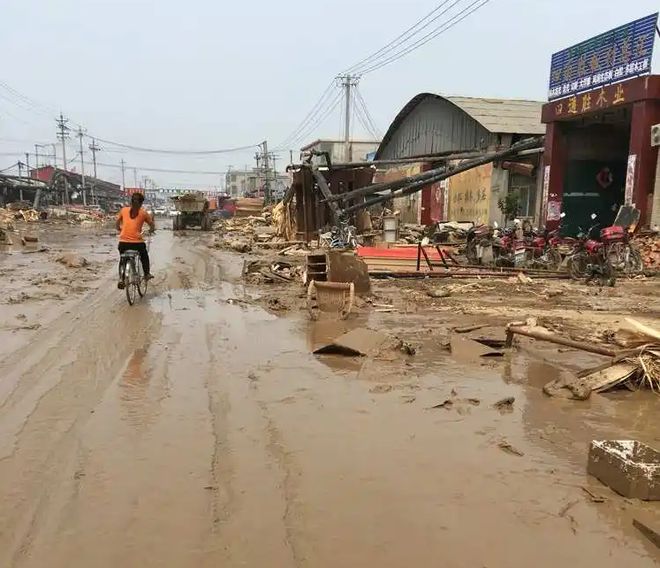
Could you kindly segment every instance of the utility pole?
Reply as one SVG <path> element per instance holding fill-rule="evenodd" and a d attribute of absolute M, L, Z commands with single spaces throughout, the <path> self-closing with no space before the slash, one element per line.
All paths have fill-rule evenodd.
<path fill-rule="evenodd" d="M 89 146 L 89 148 L 92 153 L 94 180 L 92 184 L 91 191 L 92 200 L 95 205 L 96 203 L 95 189 L 96 181 L 98 179 L 97 172 L 97 167 L 96 152 L 101 150 L 96 144 L 95 139 L 92 139 L 92 143 Z"/>
<path fill-rule="evenodd" d="M 344 157 L 346 163 L 351 162 L 350 137 L 351 108 L 352 96 L 352 87 L 358 86 L 359 76 L 349 74 L 337 76 L 339 83 L 345 90 L 345 115 L 344 122 L 345 130 L 344 137 L 345 153 Z"/>
<path fill-rule="evenodd" d="M 22 181 L 22 175 L 23 163 L 19 160 L 17 164 L 18 168 L 19 177 Z M 21 184 L 19 187 L 19 200 L 23 202 L 23 189 L 22 182 L 21 180 Z"/>
<path fill-rule="evenodd" d="M 29 153 L 27 152 L 25 153 L 26 161 L 26 165 L 27 177 L 30 178 L 30 168 L 29 157 Z"/>
<path fill-rule="evenodd" d="M 271 200 L 271 189 L 270 185 L 269 164 L 268 144 L 266 140 L 262 144 L 262 148 L 263 152 L 262 156 L 263 160 L 264 182 L 264 198 L 265 204 L 269 204 Z"/>
<path fill-rule="evenodd" d="M 134 186 L 132 187 L 136 188 L 138 187 L 137 174 L 137 169 L 135 168 L 133 168 L 134 180 Z"/>
<path fill-rule="evenodd" d="M 80 147 L 81 165 L 81 175 L 82 187 L 83 205 L 86 206 L 87 204 L 86 189 L 86 185 L 84 163 L 83 140 L 83 132 L 82 127 L 79 127 L 78 134 Z"/>
<path fill-rule="evenodd" d="M 122 183 L 122 191 L 125 195 L 126 194 L 125 177 L 125 162 L 123 158 L 122 157 L 121 163 Z"/>
<path fill-rule="evenodd" d="M 38 171 L 39 165 L 39 144 L 35 144 L 35 166 Z"/>
<path fill-rule="evenodd" d="M 63 159 L 64 183 L 64 200 L 65 204 L 69 204 L 69 195 L 68 180 L 66 176 L 67 167 L 66 152 L 66 140 L 69 136 L 70 129 L 68 126 L 68 121 L 61 112 L 59 118 L 55 120 L 58 127 L 57 136 L 59 140 L 61 140 L 62 145 Z"/>

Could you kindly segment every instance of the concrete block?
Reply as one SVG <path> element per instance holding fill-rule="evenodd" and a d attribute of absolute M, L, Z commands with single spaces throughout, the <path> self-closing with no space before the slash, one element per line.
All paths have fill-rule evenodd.
<path fill-rule="evenodd" d="M 588 472 L 613 490 L 625 497 L 651 501 L 660 500 L 660 452 L 640 442 L 629 440 L 609 440 L 607 441 L 593 441 L 589 450 Z"/>

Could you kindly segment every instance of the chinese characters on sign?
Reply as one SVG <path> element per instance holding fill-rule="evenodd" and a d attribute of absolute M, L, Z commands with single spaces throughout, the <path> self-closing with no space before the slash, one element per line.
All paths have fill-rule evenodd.
<path fill-rule="evenodd" d="M 554 107 L 554 116 L 556 119 L 569 117 L 585 113 L 598 111 L 618 106 L 624 104 L 629 101 L 627 92 L 628 86 L 621 83 L 602 87 L 593 91 L 571 96 L 567 99 L 562 100 L 552 104 Z"/>
<path fill-rule="evenodd" d="M 650 73 L 658 15 L 657 13 L 610 31 L 553 55 L 552 59 L 549 92 L 549 101 L 562 98 L 637 76 Z"/>
<path fill-rule="evenodd" d="M 478 223 L 487 223 L 490 216 L 490 203 L 492 176 L 493 169 L 492 164 L 487 164 L 459 174 L 448 180 L 449 196 L 447 218 Z"/>

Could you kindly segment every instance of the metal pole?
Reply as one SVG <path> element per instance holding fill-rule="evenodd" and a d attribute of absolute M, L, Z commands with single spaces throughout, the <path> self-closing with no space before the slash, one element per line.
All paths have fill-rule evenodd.
<path fill-rule="evenodd" d="M 125 179 L 125 162 L 123 158 L 122 157 L 121 163 L 122 183 L 122 191 L 125 195 L 126 192 Z"/>
<path fill-rule="evenodd" d="M 347 74 L 344 78 L 345 98 L 345 134 L 344 138 L 345 148 L 345 162 L 351 162 L 350 141 L 350 131 L 351 109 L 351 75 Z"/>
<path fill-rule="evenodd" d="M 35 160 L 36 164 L 35 166 L 38 171 L 39 165 L 39 144 L 35 144 Z"/>
<path fill-rule="evenodd" d="M 269 163 L 268 146 L 267 141 L 264 141 L 262 147 L 263 145 L 263 156 L 264 178 L 264 198 L 265 204 L 269 204 L 271 200 L 270 190 L 269 167 Z"/>
<path fill-rule="evenodd" d="M 17 165 L 18 165 L 19 178 L 22 180 L 22 170 L 23 164 L 19 161 Z M 23 202 L 23 192 L 22 181 L 20 182 L 22 186 L 19 186 L 19 200 Z"/>
<path fill-rule="evenodd" d="M 83 133 L 82 128 L 79 127 L 79 131 L 78 132 L 80 148 L 81 164 L 81 177 L 82 187 L 83 205 L 86 206 L 87 204 L 86 189 L 85 170 L 84 163 L 83 140 Z"/>
<path fill-rule="evenodd" d="M 92 200 L 94 204 L 98 204 L 96 202 L 95 187 L 97 178 L 98 180 L 97 171 L 97 167 L 96 152 L 100 149 L 96 145 L 95 139 L 92 139 L 92 143 L 89 147 L 92 153 L 93 164 L 94 178 L 91 189 Z"/>
<path fill-rule="evenodd" d="M 69 201 L 68 180 L 66 176 L 67 167 L 66 152 L 66 138 L 68 137 L 68 133 L 69 129 L 67 125 L 68 119 L 65 119 L 62 113 L 60 113 L 60 118 L 56 121 L 58 125 L 59 129 L 58 135 L 62 143 L 63 160 L 64 182 L 64 201 L 67 205 Z"/>

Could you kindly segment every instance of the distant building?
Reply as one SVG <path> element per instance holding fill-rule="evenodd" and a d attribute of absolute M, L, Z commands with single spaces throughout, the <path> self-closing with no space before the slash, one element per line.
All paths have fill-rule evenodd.
<path fill-rule="evenodd" d="M 98 204 L 106 208 L 110 208 L 124 201 L 125 197 L 119 185 L 89 176 L 85 177 L 85 194 L 83 198 L 81 174 L 71 171 L 67 171 L 51 166 L 44 166 L 30 170 L 30 178 L 46 183 L 49 188 L 42 196 L 42 204 L 66 203 L 65 190 L 65 180 L 68 185 L 69 195 L 69 204 L 80 204 L 87 200 L 89 204 Z"/>
<path fill-rule="evenodd" d="M 327 152 L 330 156 L 332 163 L 341 163 L 346 162 L 345 149 L 345 142 L 337 140 L 329 140 L 319 139 L 301 148 L 301 152 L 308 152 L 312 151 L 323 152 Z M 349 143 L 349 154 L 348 161 L 353 162 L 370 161 L 380 145 L 380 141 L 376 140 L 361 141 L 355 140 Z M 322 163 L 322 158 L 312 160 L 316 163 Z"/>
<path fill-rule="evenodd" d="M 251 194 L 256 193 L 261 185 L 263 177 L 263 173 L 261 169 L 256 167 L 248 169 L 230 169 L 226 175 L 226 191 L 233 197 L 241 197 L 247 194 Z"/>
<path fill-rule="evenodd" d="M 246 169 L 230 169 L 226 175 L 226 192 L 232 197 L 242 197 L 246 195 L 263 196 L 265 181 L 265 174 L 263 168 L 255 168 Z M 279 199 L 283 196 L 290 184 L 290 176 L 286 173 L 271 173 L 269 178 L 272 196 L 275 199 Z"/>

